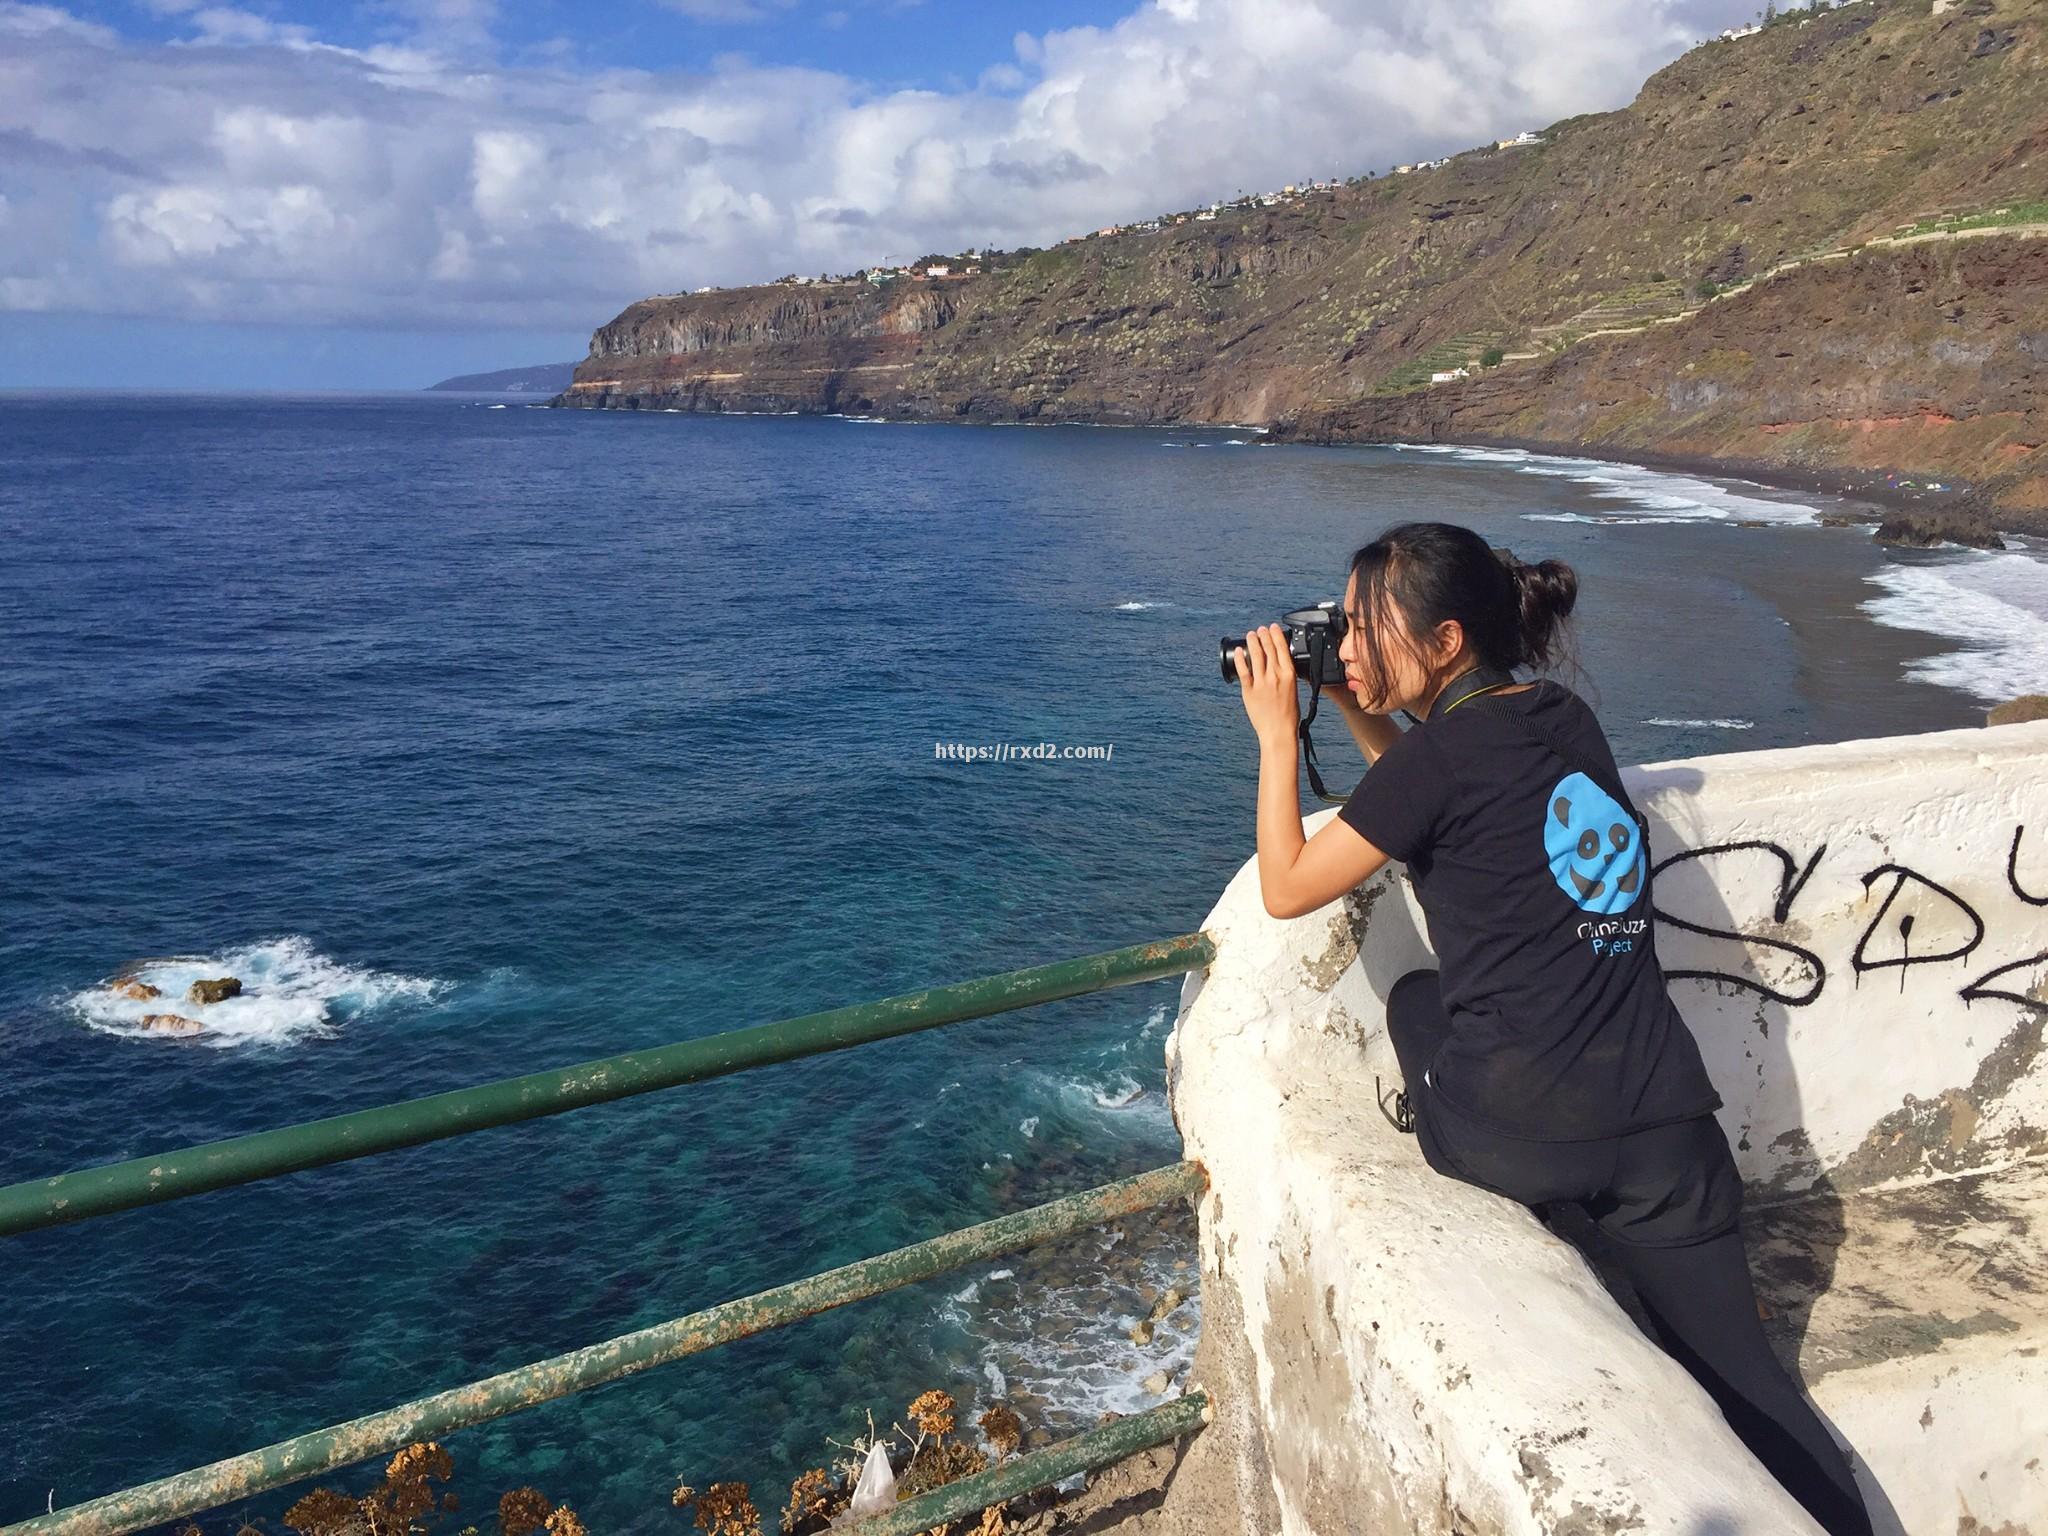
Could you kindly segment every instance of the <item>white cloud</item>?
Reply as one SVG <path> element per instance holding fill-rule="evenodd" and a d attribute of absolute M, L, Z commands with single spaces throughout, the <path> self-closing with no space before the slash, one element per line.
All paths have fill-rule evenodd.
<path fill-rule="evenodd" d="M 662 4 L 695 20 L 715 22 L 755 22 L 767 19 L 775 11 L 787 9 L 794 0 L 661 0 Z"/>
<path fill-rule="evenodd" d="M 347 324 L 472 327 L 595 325 L 635 296 L 977 245 L 1039 244 L 1101 223 L 1313 175 L 1351 174 L 1626 101 L 1641 78 L 1691 40 L 1737 17 L 1748 0 L 1156 0 L 1110 26 L 1025 35 L 969 89 L 879 91 L 844 75 L 724 59 L 699 75 L 498 63 L 488 0 L 380 0 L 391 25 L 376 46 L 350 50 L 233 7 L 153 0 L 183 39 L 171 45 L 135 43 L 51 6 L 0 3 L 0 196 L 0 307 Z M 728 0 L 672 0 L 698 12 L 739 9 Z"/>
<path fill-rule="evenodd" d="M 118 42 L 118 34 L 109 28 L 82 20 L 59 8 L 45 5 L 16 3 L 0 3 L 0 33 L 23 38 L 62 36 L 108 46 Z"/>

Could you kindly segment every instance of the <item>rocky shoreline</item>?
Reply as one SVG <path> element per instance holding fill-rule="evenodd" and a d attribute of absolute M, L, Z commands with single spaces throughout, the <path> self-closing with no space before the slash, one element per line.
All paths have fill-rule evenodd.
<path fill-rule="evenodd" d="M 1695 47 L 1652 77 L 1628 108 L 1554 123 L 1524 147 L 1474 149 L 1408 175 L 1362 176 L 986 258 L 975 274 L 904 270 L 644 298 L 601 327 L 558 405 L 699 412 L 836 413 L 889 420 L 1147 425 L 1258 424 L 1280 441 L 1499 445 L 1760 481 L 1941 519 L 1896 530 L 1906 540 L 2048 530 L 2048 214 L 2038 167 L 2048 150 L 2048 0 L 1997 0 L 1995 46 L 1984 44 L 1990 0 L 1930 11 L 1924 0 L 1868 0 L 1738 40 Z"/>

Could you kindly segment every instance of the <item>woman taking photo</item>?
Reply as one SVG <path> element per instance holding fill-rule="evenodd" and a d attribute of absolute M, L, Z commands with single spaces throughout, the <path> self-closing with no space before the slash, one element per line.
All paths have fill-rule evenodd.
<path fill-rule="evenodd" d="M 1528 1205 L 1578 1204 L 1604 1233 L 1663 1345 L 1708 1391 L 1742 1441 L 1831 1536 L 1865 1536 L 1872 1526 L 1845 1457 L 1764 1339 L 1738 1224 L 1743 1187 L 1714 1111 L 1721 1106 L 1690 1032 L 1670 1000 L 1654 949 L 1646 825 L 1629 798 L 1597 719 L 1579 696 L 1551 679 L 1516 682 L 1514 667 L 1547 668 L 1559 654 L 1578 585 L 1572 569 L 1554 559 L 1527 566 L 1460 525 L 1414 522 L 1395 525 L 1353 554 L 1344 600 L 1346 689 L 1334 696 L 1372 768 L 1333 820 L 1305 840 L 1298 796 L 1299 697 L 1284 628 L 1254 630 L 1234 657 L 1245 710 L 1262 743 L 1256 852 L 1265 906 L 1274 917 L 1295 918 L 1340 898 L 1394 859 L 1406 864 L 1440 968 L 1404 974 L 1386 996 L 1386 1025 L 1406 1082 L 1389 1118 L 1414 1133 L 1432 1169 Z M 1389 717 L 1400 709 L 1420 722 L 1404 732 Z"/>

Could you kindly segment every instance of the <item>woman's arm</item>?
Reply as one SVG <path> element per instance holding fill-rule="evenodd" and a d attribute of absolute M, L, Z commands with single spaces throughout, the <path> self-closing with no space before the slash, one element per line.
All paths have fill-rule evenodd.
<path fill-rule="evenodd" d="M 1301 816 L 1295 741 L 1262 737 L 1258 806 L 1257 855 L 1263 903 L 1271 917 L 1296 918 L 1327 905 L 1367 880 L 1390 859 L 1340 817 L 1333 817 L 1311 838 L 1306 838 Z"/>
<path fill-rule="evenodd" d="M 1296 918 L 1330 903 L 1374 874 L 1389 858 L 1340 818 L 1333 818 L 1310 840 L 1305 837 L 1301 816 L 1297 760 L 1300 714 L 1295 671 L 1282 627 L 1273 624 L 1249 633 L 1247 646 L 1234 652 L 1245 710 L 1261 744 L 1257 812 L 1257 859 L 1264 905 L 1271 917 Z"/>
<path fill-rule="evenodd" d="M 1367 713 L 1346 687 L 1330 691 L 1327 696 L 1339 709 L 1353 737 L 1370 765 L 1403 733 L 1390 716 Z"/>

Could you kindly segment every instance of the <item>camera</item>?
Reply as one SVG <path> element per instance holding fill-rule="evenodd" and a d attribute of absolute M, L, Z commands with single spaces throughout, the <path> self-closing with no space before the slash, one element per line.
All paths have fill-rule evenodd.
<path fill-rule="evenodd" d="M 1344 666 L 1338 652 L 1348 624 L 1345 614 L 1335 601 L 1326 601 L 1314 606 L 1291 611 L 1280 616 L 1287 635 L 1289 652 L 1298 677 L 1319 682 L 1323 687 L 1341 687 L 1345 682 Z M 1227 682 L 1238 680 L 1232 651 L 1247 644 L 1247 636 L 1223 636 L 1218 649 L 1222 676 Z"/>

